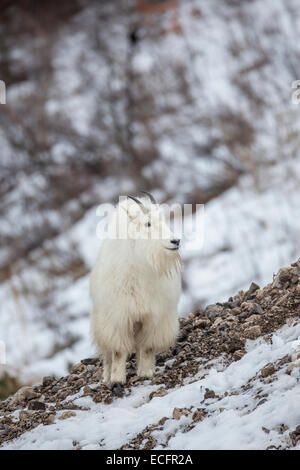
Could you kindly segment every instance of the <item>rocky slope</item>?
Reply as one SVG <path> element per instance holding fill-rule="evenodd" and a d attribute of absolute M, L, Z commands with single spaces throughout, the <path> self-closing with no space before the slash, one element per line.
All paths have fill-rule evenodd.
<path fill-rule="evenodd" d="M 245 419 L 248 427 L 250 422 L 255 436 L 263 433 L 260 441 L 241 442 L 233 436 L 225 448 L 285 448 L 300 447 L 300 413 L 294 409 L 294 400 L 299 404 L 300 356 L 300 260 L 290 267 L 281 269 L 270 284 L 261 289 L 254 282 L 246 292 L 242 291 L 224 303 L 218 303 L 189 315 L 188 319 L 180 319 L 180 335 L 175 347 L 157 357 L 156 373 L 152 380 L 138 379 L 135 374 L 135 357 L 131 357 L 128 363 L 128 382 L 124 390 L 113 392 L 99 382 L 101 377 L 101 361 L 93 358 L 83 360 L 74 366 L 70 374 L 62 378 L 44 377 L 42 383 L 33 387 L 24 387 L 8 399 L 0 403 L 0 441 L 2 448 L 120 448 L 131 449 L 215 447 L 198 441 L 203 432 L 197 431 L 199 425 L 209 427 L 211 422 L 234 411 L 240 419 Z M 93 435 L 89 437 L 85 422 L 96 419 Z M 117 411 L 119 415 L 119 431 L 111 431 Z M 279 399 L 284 399 L 290 408 L 282 412 Z M 138 414 L 134 418 L 122 417 L 124 411 Z M 233 417 L 226 420 L 229 435 Z M 217 435 L 221 425 L 216 422 L 214 426 Z M 276 416 L 267 409 L 276 407 Z M 104 438 L 99 431 L 103 425 Z M 192 389 L 197 398 L 192 398 Z M 216 443 L 216 448 L 223 447 Z"/>

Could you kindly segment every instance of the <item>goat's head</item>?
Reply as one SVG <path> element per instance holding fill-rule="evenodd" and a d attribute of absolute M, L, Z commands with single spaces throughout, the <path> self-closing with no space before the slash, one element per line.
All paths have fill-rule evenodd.
<path fill-rule="evenodd" d="M 151 194 L 144 192 L 143 197 L 135 197 L 130 195 L 119 204 L 119 216 L 122 221 L 122 225 L 126 224 L 127 237 L 131 242 L 136 254 L 144 260 L 147 259 L 153 265 L 168 265 L 174 261 L 175 265 L 180 258 L 178 252 L 180 244 L 180 240 L 176 238 L 166 221 L 164 213 Z"/>

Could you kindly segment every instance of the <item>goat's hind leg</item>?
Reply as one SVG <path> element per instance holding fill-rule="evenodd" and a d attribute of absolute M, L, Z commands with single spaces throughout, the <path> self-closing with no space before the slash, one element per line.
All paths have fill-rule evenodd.
<path fill-rule="evenodd" d="M 153 349 L 154 348 L 144 348 L 141 347 L 137 348 L 137 354 L 138 376 L 141 377 L 145 377 L 149 378 L 153 377 L 153 374 L 155 362 L 155 353 Z"/>

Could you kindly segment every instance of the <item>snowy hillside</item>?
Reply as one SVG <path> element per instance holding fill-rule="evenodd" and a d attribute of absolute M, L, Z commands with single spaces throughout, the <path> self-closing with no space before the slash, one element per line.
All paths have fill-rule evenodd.
<path fill-rule="evenodd" d="M 45 377 L 41 385 L 24 388 L 5 402 L 0 403 L 0 435 L 1 449 L 232 449 L 300 449 L 300 413 L 299 408 L 300 386 L 300 261 L 289 268 L 281 269 L 272 283 L 260 290 L 253 282 L 248 291 L 239 293 L 227 302 L 215 304 L 182 320 L 180 334 L 177 345 L 166 353 L 158 355 L 155 376 L 150 380 L 137 380 L 135 373 L 135 361 L 132 357 L 127 369 L 128 381 L 122 396 L 115 396 L 111 390 L 100 383 L 101 365 L 97 359 L 87 359 L 74 366 L 70 375 L 60 379 Z"/>

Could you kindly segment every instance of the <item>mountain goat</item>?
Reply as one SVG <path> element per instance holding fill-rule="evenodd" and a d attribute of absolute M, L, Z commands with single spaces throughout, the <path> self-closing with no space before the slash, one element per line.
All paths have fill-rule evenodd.
<path fill-rule="evenodd" d="M 135 350 L 139 377 L 152 377 L 155 361 L 155 353 L 164 351 L 174 344 L 178 331 L 178 318 L 177 307 L 181 289 L 181 278 L 180 274 L 181 262 L 179 252 L 180 240 L 175 238 L 166 221 L 161 209 L 150 194 L 137 198 L 130 196 L 118 203 L 109 226 L 117 229 L 115 239 L 104 239 L 90 278 L 90 293 L 92 300 L 92 325 L 93 339 L 103 360 L 103 382 L 121 388 L 126 379 L 126 357 Z"/>

